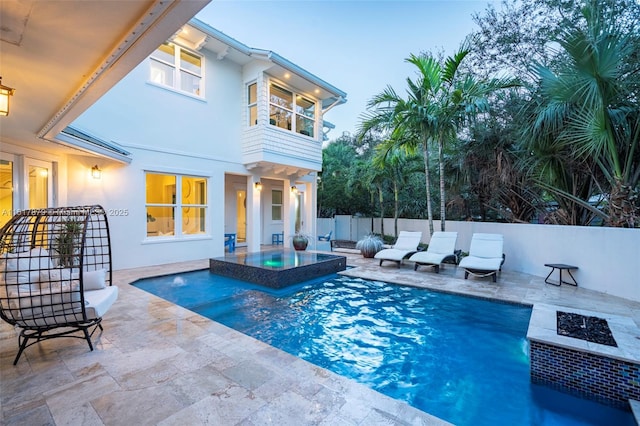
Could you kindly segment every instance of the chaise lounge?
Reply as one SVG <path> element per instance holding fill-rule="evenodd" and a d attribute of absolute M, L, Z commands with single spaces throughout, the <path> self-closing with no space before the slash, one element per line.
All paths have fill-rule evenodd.
<path fill-rule="evenodd" d="M 401 231 L 395 243 L 392 248 L 380 250 L 374 257 L 380 261 L 379 265 L 382 266 L 383 260 L 396 262 L 399 268 L 403 261 L 417 251 L 422 236 L 422 232 Z"/>
<path fill-rule="evenodd" d="M 426 266 L 433 267 L 436 273 L 439 273 L 440 264 L 441 264 L 446 260 L 444 259 L 455 257 L 455 247 L 457 240 L 457 232 L 434 232 L 429 243 L 427 250 L 413 254 L 408 260 L 414 262 L 414 271 L 420 266 Z"/>
<path fill-rule="evenodd" d="M 469 274 L 479 277 L 483 277 L 492 276 L 494 283 L 497 279 L 497 273 L 501 271 L 501 267 L 504 262 L 505 256 L 503 252 L 503 236 L 499 234 L 474 233 L 470 245 L 469 255 L 465 257 L 460 261 L 459 266 L 465 270 L 465 279 L 467 279 Z"/>

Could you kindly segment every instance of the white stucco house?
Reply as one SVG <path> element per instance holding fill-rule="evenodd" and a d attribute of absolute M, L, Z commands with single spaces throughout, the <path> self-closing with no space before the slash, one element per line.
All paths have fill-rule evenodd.
<path fill-rule="evenodd" d="M 181 13 L 157 15 L 158 22 L 146 24 L 147 31 L 155 27 L 157 33 L 140 36 L 141 25 L 126 27 L 117 34 L 109 34 L 111 42 L 124 34 L 123 51 L 133 55 L 112 60 L 112 51 L 101 45 L 103 59 L 88 82 L 86 68 L 69 85 L 76 90 L 71 96 L 61 93 L 56 105 L 40 113 L 40 125 L 29 122 L 29 113 L 22 90 L 19 72 L 4 75 L 3 84 L 13 84 L 16 89 L 8 117 L 0 117 L 1 162 L 0 205 L 3 225 L 17 209 L 101 203 L 109 215 L 115 269 L 221 256 L 225 250 L 225 234 L 234 234 L 238 245 L 246 245 L 249 251 L 258 251 L 263 244 L 272 244 L 273 234 L 284 234 L 284 246 L 292 245 L 290 236 L 297 230 L 316 236 L 316 173 L 321 170 L 323 138 L 331 125 L 322 120 L 324 113 L 346 101 L 346 93 L 271 51 L 251 48 L 192 17 L 208 1 L 194 2 L 171 2 Z M 8 52 L 26 61 L 31 53 L 22 45 Z M 93 17 L 102 10 L 84 11 L 95 26 L 104 27 Z M 7 54 L 3 38 L 2 63 L 14 57 Z M 77 9 L 101 2 L 74 2 Z M 150 2 L 148 7 L 168 7 L 166 2 Z M 90 36 L 87 43 L 98 48 L 99 40 Z M 45 5 L 34 3 L 30 17 Z M 39 107 L 36 95 L 28 99 L 34 108 Z M 23 32 L 27 40 L 29 26 L 36 23 L 35 17 Z M 147 16 L 139 6 L 132 14 Z M 138 34 L 138 41 L 131 41 L 132 34 Z M 33 127 L 25 131 L 27 121 Z"/>

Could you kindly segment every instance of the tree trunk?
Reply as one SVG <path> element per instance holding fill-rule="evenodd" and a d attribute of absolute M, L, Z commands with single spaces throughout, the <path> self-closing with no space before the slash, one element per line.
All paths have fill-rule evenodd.
<path fill-rule="evenodd" d="M 634 198 L 638 196 L 630 186 L 624 185 L 622 181 L 616 180 L 614 186 L 611 190 L 609 201 L 609 217 L 606 225 L 613 227 L 620 227 L 633 228 L 639 225 L 640 214 L 640 210 L 634 202 Z"/>
<path fill-rule="evenodd" d="M 398 186 L 396 182 L 395 181 L 393 185 L 394 187 L 394 231 L 396 239 L 397 239 L 398 235 L 398 219 L 399 213 L 398 215 L 399 207 L 399 190 Z"/>
<path fill-rule="evenodd" d="M 433 235 L 434 230 L 433 227 L 433 218 L 431 202 L 430 180 L 429 171 L 429 162 L 428 141 L 427 137 L 424 137 L 423 142 L 423 156 L 425 167 L 425 174 L 426 196 L 427 209 L 429 229 L 430 236 Z"/>
<path fill-rule="evenodd" d="M 441 138 L 438 145 L 439 150 L 438 155 L 439 164 L 440 192 L 440 211 L 441 231 L 444 232 L 445 231 L 446 213 L 445 184 L 444 173 L 444 167 L 443 148 L 444 142 Z"/>
<path fill-rule="evenodd" d="M 384 217 L 383 198 L 383 194 L 382 187 L 378 185 L 379 203 L 380 209 L 381 229 L 381 234 L 384 239 Z"/>

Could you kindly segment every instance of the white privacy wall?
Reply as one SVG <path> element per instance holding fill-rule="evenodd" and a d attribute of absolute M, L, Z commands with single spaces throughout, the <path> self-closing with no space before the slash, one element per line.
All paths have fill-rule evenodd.
<path fill-rule="evenodd" d="M 580 287 L 640 302 L 640 230 L 618 228 L 495 223 L 446 221 L 446 231 L 458 231 L 457 248 L 468 252 L 473 233 L 498 233 L 504 235 L 504 250 L 506 257 L 503 269 L 521 272 L 545 278 L 550 270 L 544 263 L 564 263 L 578 266 L 578 271 L 572 271 Z M 402 219 L 398 221 L 398 230 L 423 231 L 422 243 L 429 243 L 428 221 L 424 220 Z M 392 219 L 385 219 L 384 226 L 385 234 L 393 234 L 394 224 Z M 374 232 L 380 232 L 380 220 L 376 218 Z M 434 221 L 434 231 L 440 230 L 440 221 Z M 370 218 L 353 219 L 371 224 Z M 319 219 L 319 221 L 332 221 L 332 219 Z M 323 223 L 323 229 L 330 227 Z M 557 280 L 557 270 L 553 278 Z"/>

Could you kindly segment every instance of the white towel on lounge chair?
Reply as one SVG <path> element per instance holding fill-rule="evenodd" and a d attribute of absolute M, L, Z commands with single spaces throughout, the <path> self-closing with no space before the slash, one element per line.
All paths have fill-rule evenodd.
<path fill-rule="evenodd" d="M 458 232 L 434 232 L 429 243 L 427 250 L 413 254 L 408 260 L 415 262 L 414 269 L 416 271 L 418 266 L 430 266 L 435 268 L 435 272 L 439 273 L 439 266 L 444 260 L 446 258 L 454 255 Z"/>
<path fill-rule="evenodd" d="M 416 252 L 422 236 L 422 232 L 401 231 L 395 244 L 389 249 L 384 249 L 378 252 L 374 257 L 380 260 L 380 266 L 384 260 L 397 262 L 399 268 L 403 260 L 403 259 Z"/>
<path fill-rule="evenodd" d="M 469 255 L 463 258 L 460 262 L 459 266 L 465 269 L 465 279 L 467 279 L 469 274 L 482 277 L 492 275 L 495 283 L 497 272 L 501 270 L 502 263 L 504 262 L 503 247 L 503 236 L 499 234 L 474 233 L 470 245 Z"/>

